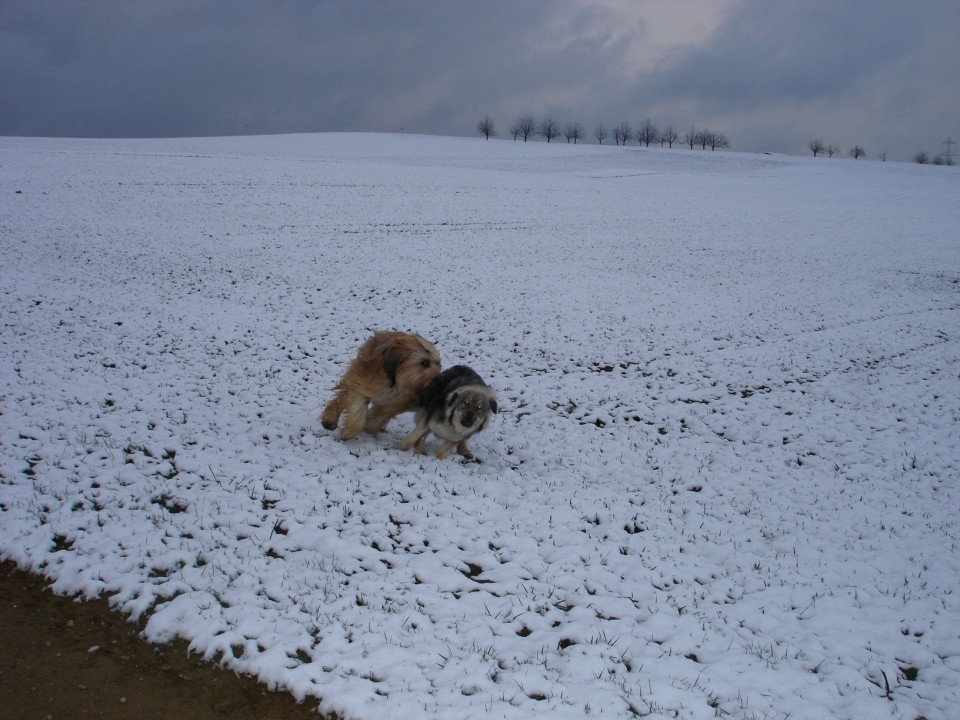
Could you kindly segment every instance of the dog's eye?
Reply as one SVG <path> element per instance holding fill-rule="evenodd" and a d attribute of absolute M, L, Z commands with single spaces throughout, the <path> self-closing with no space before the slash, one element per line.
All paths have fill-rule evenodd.
<path fill-rule="evenodd" d="M 429 360 L 426 360 L 422 361 L 422 365 L 425 369 L 426 368 L 430 367 L 430 362 Z"/>

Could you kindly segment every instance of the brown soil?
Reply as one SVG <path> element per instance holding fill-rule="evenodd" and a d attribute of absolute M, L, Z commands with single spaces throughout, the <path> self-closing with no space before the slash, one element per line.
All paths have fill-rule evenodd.
<path fill-rule="evenodd" d="M 243 677 L 189 655 L 184 641 L 159 646 L 149 644 L 138 637 L 142 628 L 110 609 L 105 600 L 80 602 L 51 593 L 44 578 L 22 572 L 13 563 L 1 563 L 0 576 L 0 716 L 28 720 L 55 720 L 81 718 L 112 720 L 171 718 L 182 720 L 229 718 L 233 720 L 322 720 L 314 702 L 299 704 L 288 694 L 272 692 L 249 677 Z"/>

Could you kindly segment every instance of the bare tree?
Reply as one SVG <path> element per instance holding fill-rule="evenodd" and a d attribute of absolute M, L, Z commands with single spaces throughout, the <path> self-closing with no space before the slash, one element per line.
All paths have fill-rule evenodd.
<path fill-rule="evenodd" d="M 521 132 L 519 124 L 519 120 L 511 125 L 509 130 L 512 136 L 514 141 L 516 141 Z"/>
<path fill-rule="evenodd" d="M 649 148 L 650 143 L 657 141 L 657 131 L 656 127 L 650 119 L 645 119 L 641 124 L 637 132 L 637 140 Z"/>
<path fill-rule="evenodd" d="M 525 115 L 518 119 L 515 125 L 518 135 L 522 137 L 524 142 L 527 142 L 531 134 L 533 134 L 535 129 L 535 123 L 534 118 L 530 115 Z"/>
<path fill-rule="evenodd" d="M 858 159 L 866 155 L 866 152 L 863 147 L 858 144 L 849 150 L 849 155 L 854 159 Z"/>
<path fill-rule="evenodd" d="M 497 134 L 493 120 L 489 116 L 485 116 L 482 120 L 479 121 L 477 128 L 480 133 L 484 135 L 485 139 L 489 140 L 491 136 L 496 136 Z"/>
<path fill-rule="evenodd" d="M 679 134 L 675 129 L 673 125 L 668 125 L 660 137 L 661 146 L 666 142 L 671 149 L 673 144 L 679 140 Z"/>
<path fill-rule="evenodd" d="M 614 129 L 614 136 L 617 143 L 619 146 L 621 144 L 625 146 L 629 140 L 634 139 L 633 131 L 630 124 L 625 121 Z"/>
<path fill-rule="evenodd" d="M 925 152 L 922 151 L 917 153 L 914 157 L 914 162 L 918 164 L 927 164 L 929 161 L 929 155 Z"/>
<path fill-rule="evenodd" d="M 541 123 L 537 130 L 538 134 L 542 135 L 549 144 L 553 139 L 559 136 L 561 132 L 558 123 L 550 117 L 541 122 Z"/>
<path fill-rule="evenodd" d="M 694 126 L 691 126 L 688 131 L 684 134 L 682 141 L 692 150 L 698 142 L 700 133 L 696 130 Z"/>
<path fill-rule="evenodd" d="M 568 143 L 573 140 L 574 144 L 577 144 L 578 140 L 584 137 L 584 131 L 583 126 L 579 123 L 573 122 L 575 123 L 569 123 L 565 128 L 563 133 Z"/>
<path fill-rule="evenodd" d="M 839 147 L 831 144 L 826 147 L 824 151 L 827 153 L 829 158 L 832 158 L 836 154 L 840 152 Z"/>
<path fill-rule="evenodd" d="M 885 151 L 880 151 L 882 152 L 878 153 L 878 157 L 882 162 L 886 162 L 887 158 L 887 152 Z"/>
<path fill-rule="evenodd" d="M 697 134 L 696 140 L 696 144 L 700 145 L 701 149 L 705 150 L 708 145 L 712 143 L 712 137 L 713 133 L 710 131 L 705 129 Z"/>
<path fill-rule="evenodd" d="M 603 140 L 609 136 L 606 128 L 602 125 L 598 125 L 594 130 L 593 135 L 597 140 L 600 145 L 602 145 Z"/>
<path fill-rule="evenodd" d="M 808 143 L 808 147 L 815 157 L 820 153 L 824 151 L 825 147 L 822 140 L 816 139 L 817 140 L 812 140 Z"/>
<path fill-rule="evenodd" d="M 719 148 L 722 149 L 729 148 L 730 144 L 729 141 L 724 134 L 711 132 L 710 135 L 709 142 L 712 152 Z"/>

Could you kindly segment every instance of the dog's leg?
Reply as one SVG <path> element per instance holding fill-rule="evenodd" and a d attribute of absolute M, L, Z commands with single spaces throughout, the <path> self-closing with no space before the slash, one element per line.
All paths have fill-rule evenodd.
<path fill-rule="evenodd" d="M 429 430 L 418 425 L 409 435 L 400 442 L 397 446 L 399 450 L 407 450 L 414 447 L 416 453 L 422 453 L 425 440 L 429 434 Z"/>
<path fill-rule="evenodd" d="M 425 413 L 418 411 L 416 417 L 416 426 L 412 432 L 397 445 L 398 449 L 403 450 L 407 450 L 413 446 L 416 452 L 422 454 L 425 440 L 430 431 Z"/>
<path fill-rule="evenodd" d="M 346 441 L 352 439 L 361 433 L 365 425 L 367 414 L 368 400 L 365 396 L 355 393 L 351 393 L 345 404 L 345 410 L 347 414 L 347 418 L 341 435 L 341 439 Z"/>
<path fill-rule="evenodd" d="M 343 402 L 344 398 L 342 392 L 337 392 L 333 399 L 327 405 L 322 414 L 321 421 L 324 428 L 331 431 L 336 430 L 341 415 L 343 411 Z"/>
<path fill-rule="evenodd" d="M 373 405 L 368 413 L 364 428 L 365 432 L 376 435 L 379 432 L 384 430 L 388 423 L 396 414 L 391 407 L 380 405 Z"/>
<path fill-rule="evenodd" d="M 457 444 L 456 449 L 457 453 L 467 459 L 473 459 L 474 455 L 468 447 L 466 439 L 464 439 Z"/>
<path fill-rule="evenodd" d="M 451 450 L 455 447 L 455 443 L 451 441 L 447 441 L 445 440 L 437 452 L 436 457 L 441 460 L 445 459 L 449 454 Z"/>

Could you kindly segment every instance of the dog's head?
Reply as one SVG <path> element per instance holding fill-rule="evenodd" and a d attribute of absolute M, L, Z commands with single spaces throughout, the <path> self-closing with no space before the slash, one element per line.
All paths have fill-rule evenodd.
<path fill-rule="evenodd" d="M 491 413 L 497 413 L 497 398 L 491 389 L 484 385 L 469 385 L 457 389 L 449 394 L 446 400 L 446 415 L 449 423 L 461 434 L 470 434 L 481 431 L 486 425 Z"/>
<path fill-rule="evenodd" d="M 412 393 L 421 390 L 429 385 L 433 379 L 441 374 L 441 360 L 436 347 L 430 342 L 419 335 L 404 333 L 391 333 L 382 355 L 382 368 L 388 379 L 391 387 L 396 387 Z"/>

